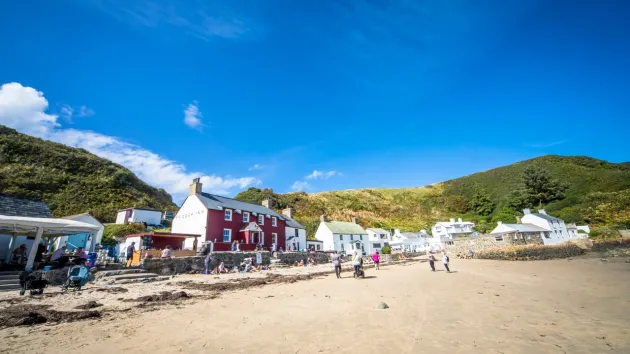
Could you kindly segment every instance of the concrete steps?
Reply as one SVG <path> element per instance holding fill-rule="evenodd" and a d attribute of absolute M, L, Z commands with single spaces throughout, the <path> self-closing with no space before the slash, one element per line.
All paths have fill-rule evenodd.
<path fill-rule="evenodd" d="M 20 289 L 19 280 L 19 276 L 21 272 L 17 271 L 10 272 L 0 272 L 0 292 L 5 291 L 10 291 Z"/>
<path fill-rule="evenodd" d="M 144 269 L 140 268 L 127 268 L 123 269 L 103 271 L 96 273 L 95 278 L 96 282 L 101 285 L 127 284 L 134 283 L 141 283 L 159 281 L 170 279 L 172 277 L 166 276 L 160 276 L 157 274 L 148 272 Z"/>

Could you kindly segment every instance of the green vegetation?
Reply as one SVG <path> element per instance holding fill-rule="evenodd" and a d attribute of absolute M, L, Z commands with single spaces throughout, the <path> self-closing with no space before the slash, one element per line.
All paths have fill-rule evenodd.
<path fill-rule="evenodd" d="M 384 245 L 381 250 L 382 254 L 391 254 L 391 250 L 392 251 L 390 246 L 388 245 Z"/>
<path fill-rule="evenodd" d="M 270 189 L 251 188 L 237 195 L 237 199 L 259 204 L 265 198 L 271 199 L 277 209 L 292 206 L 295 210 L 295 218 L 305 226 L 309 237 L 313 236 L 319 223 L 318 218 L 323 212 L 332 220 L 350 221 L 355 215 L 363 227 L 396 228 L 406 231 L 430 230 L 430 226 L 437 221 L 456 217 L 475 222 L 477 231 L 485 233 L 491 231 L 499 220 L 514 223 L 524 207 L 544 207 L 549 214 L 564 218 L 566 222 L 588 223 L 594 226 L 603 225 L 616 226 L 630 224 L 630 163 L 617 164 L 586 157 L 568 157 L 549 155 L 486 171 L 425 187 L 392 189 L 367 189 L 325 192 L 312 194 L 300 193 L 276 194 Z"/>
<path fill-rule="evenodd" d="M 109 224 L 105 225 L 101 244 L 105 246 L 112 246 L 117 244 L 124 236 L 139 233 L 146 231 L 144 224 L 140 223 L 128 223 L 124 224 Z"/>
<path fill-rule="evenodd" d="M 172 202 L 172 198 L 166 191 L 152 187 L 142 181 L 129 170 L 108 160 L 96 156 L 82 149 L 78 149 L 32 137 L 0 125 L 0 193 L 45 201 L 49 206 L 54 216 L 59 217 L 86 212 L 90 213 L 102 222 L 114 222 L 117 209 L 137 206 L 172 211 L 177 210 L 177 206 Z"/>

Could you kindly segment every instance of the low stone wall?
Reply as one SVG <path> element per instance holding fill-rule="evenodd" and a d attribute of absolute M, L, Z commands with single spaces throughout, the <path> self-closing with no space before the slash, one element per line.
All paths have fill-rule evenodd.
<path fill-rule="evenodd" d="M 149 272 L 155 273 L 161 275 L 170 275 L 194 272 L 201 272 L 204 268 L 204 263 L 205 257 L 178 257 L 167 259 L 150 259 L 144 260 L 142 267 Z M 228 269 L 238 265 L 246 258 L 251 257 L 256 258 L 256 252 L 217 252 L 213 254 L 213 262 L 217 265 L 222 261 Z M 270 265 L 270 252 L 260 252 L 262 256 L 263 265 Z"/>
<path fill-rule="evenodd" d="M 448 253 L 454 255 L 459 253 L 463 254 L 467 254 L 471 248 L 475 253 L 486 250 L 490 250 L 508 248 L 516 246 L 531 245 L 543 245 L 544 243 L 540 235 L 528 235 L 506 234 L 504 235 L 485 235 L 474 237 L 456 238 L 452 240 L 452 245 L 447 244 L 445 247 Z"/>
<path fill-rule="evenodd" d="M 591 251 L 605 251 L 613 249 L 622 248 L 630 248 L 630 240 L 623 239 L 621 240 L 611 240 L 597 241 L 593 241 Z"/>
<path fill-rule="evenodd" d="M 330 254 L 322 252 L 309 253 L 299 252 L 285 252 L 277 256 L 280 262 L 284 264 L 293 265 L 297 262 L 298 263 L 302 260 L 307 264 L 308 258 L 313 257 L 318 264 L 328 263 L 330 258 Z"/>
<path fill-rule="evenodd" d="M 586 253 L 586 250 L 573 243 L 564 243 L 566 244 L 544 246 L 542 245 L 517 246 L 508 248 L 483 250 L 476 253 L 474 258 L 483 259 L 504 260 L 517 261 L 540 260 L 575 257 Z"/>

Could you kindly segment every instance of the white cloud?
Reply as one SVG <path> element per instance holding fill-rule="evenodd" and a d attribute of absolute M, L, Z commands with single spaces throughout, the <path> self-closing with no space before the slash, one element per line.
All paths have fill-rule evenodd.
<path fill-rule="evenodd" d="M 261 170 L 264 169 L 264 166 L 259 164 L 254 164 L 253 166 L 249 168 L 249 171 Z"/>
<path fill-rule="evenodd" d="M 563 144 L 569 141 L 567 140 L 562 140 L 558 141 L 547 143 L 530 144 L 528 145 L 529 147 L 538 148 L 546 148 Z"/>
<path fill-rule="evenodd" d="M 80 106 L 76 109 L 69 105 L 65 104 L 61 104 L 59 110 L 59 115 L 70 121 L 73 117 L 79 117 L 79 118 L 91 116 L 95 114 L 93 110 L 85 106 Z"/>
<path fill-rule="evenodd" d="M 201 180 L 204 185 L 204 190 L 219 194 L 226 194 L 235 189 L 243 189 L 249 186 L 258 185 L 261 181 L 253 177 L 223 177 L 187 171 L 185 166 L 154 153 L 137 145 L 128 143 L 119 138 L 105 135 L 94 132 L 72 129 L 62 129 L 57 121 L 58 116 L 46 114 L 45 111 L 48 107 L 48 101 L 44 98 L 43 93 L 30 87 L 25 87 L 18 83 L 11 83 L 0 86 L 0 124 L 8 126 L 25 133 L 71 146 L 85 149 L 96 155 L 109 159 L 128 168 L 143 180 L 151 185 L 163 188 L 173 195 L 176 199 L 184 197 L 193 178 L 201 176 Z"/>
<path fill-rule="evenodd" d="M 198 107 L 198 102 L 193 100 L 193 103 L 189 104 L 184 111 L 184 123 L 189 127 L 194 129 L 201 130 L 203 126 L 202 120 L 201 119 L 203 116 L 200 111 Z"/>
<path fill-rule="evenodd" d="M 310 189 L 310 185 L 308 182 L 302 181 L 296 181 L 292 184 L 291 189 L 294 191 L 303 191 L 307 189 Z"/>
<path fill-rule="evenodd" d="M 308 180 L 324 179 L 328 179 L 334 176 L 339 176 L 342 174 L 338 172 L 333 170 L 329 171 L 322 171 L 314 170 L 313 172 L 305 177 Z"/>

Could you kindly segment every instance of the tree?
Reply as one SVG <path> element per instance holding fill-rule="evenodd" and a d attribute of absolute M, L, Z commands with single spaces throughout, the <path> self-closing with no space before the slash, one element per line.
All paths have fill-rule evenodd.
<path fill-rule="evenodd" d="M 470 202 L 470 209 L 474 211 L 477 215 L 487 216 L 491 214 L 494 209 L 494 203 L 490 199 L 487 194 L 483 189 L 476 185 L 474 194 Z"/>
<path fill-rule="evenodd" d="M 518 189 L 520 190 L 514 190 L 509 193 L 506 198 L 506 206 L 513 210 L 521 210 L 532 207 L 532 197 L 528 194 L 526 190 Z"/>
<path fill-rule="evenodd" d="M 542 207 L 542 205 L 555 200 L 559 200 L 564 198 L 567 187 L 563 184 L 556 180 L 551 179 L 546 170 L 536 166 L 529 166 L 524 170 L 523 177 L 526 190 L 530 197 Z"/>
<path fill-rule="evenodd" d="M 446 207 L 450 212 L 461 213 L 466 213 L 468 210 L 469 204 L 467 200 L 463 197 L 459 195 L 450 195 L 446 197 L 444 202 Z"/>

